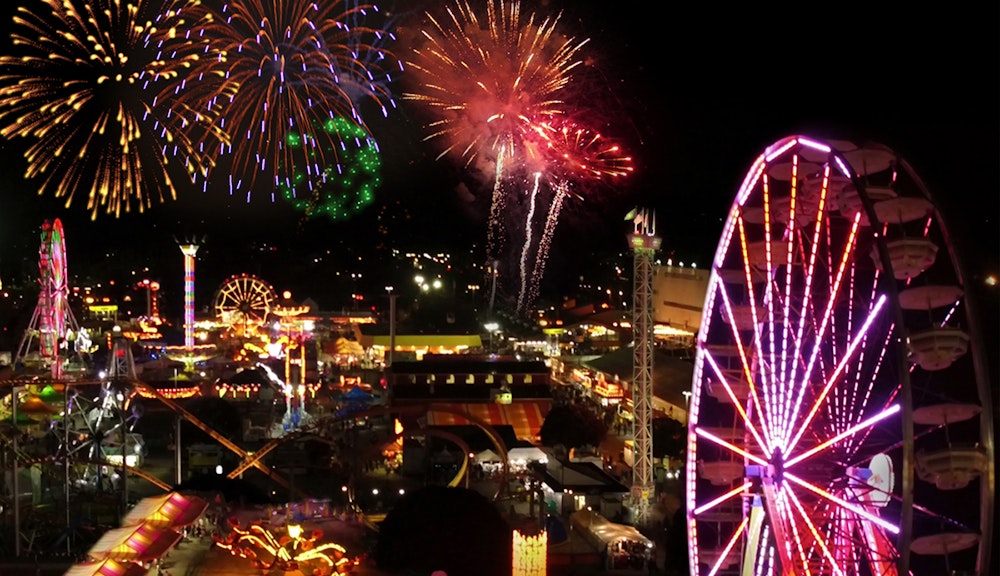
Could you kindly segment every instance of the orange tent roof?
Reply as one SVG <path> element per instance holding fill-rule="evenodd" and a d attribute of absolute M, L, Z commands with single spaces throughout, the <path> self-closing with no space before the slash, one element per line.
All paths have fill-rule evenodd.
<path fill-rule="evenodd" d="M 208 502 L 195 496 L 184 495 L 177 492 L 172 492 L 164 495 L 151 497 L 140 500 L 122 519 L 122 526 L 134 526 L 144 523 L 158 527 L 171 528 L 185 527 L 194 523 L 204 513 L 208 506 Z"/>
<path fill-rule="evenodd" d="M 87 553 L 88 557 L 96 561 L 110 559 L 122 562 L 145 562 L 159 558 L 176 545 L 181 538 L 181 534 L 171 529 L 159 527 L 145 523 L 109 530 L 98 541 Z"/>
<path fill-rule="evenodd" d="M 434 409 L 435 405 L 463 410 L 474 416 L 483 420 L 492 425 L 509 425 L 513 427 L 516 437 L 520 439 L 531 440 L 537 436 L 548 412 L 549 402 L 518 401 L 508 405 L 489 402 L 456 404 L 435 404 L 430 407 L 427 419 L 427 424 L 433 426 L 466 425 L 471 424 L 470 420 L 459 415 Z"/>

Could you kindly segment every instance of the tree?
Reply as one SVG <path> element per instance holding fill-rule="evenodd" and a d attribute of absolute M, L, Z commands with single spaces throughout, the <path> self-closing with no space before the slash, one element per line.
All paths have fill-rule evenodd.
<path fill-rule="evenodd" d="M 674 458 L 680 458 L 684 453 L 687 429 L 685 424 L 671 418 L 657 418 L 652 421 L 652 434 L 653 456 L 657 458 L 669 457 Z"/>
<path fill-rule="evenodd" d="M 470 489 L 428 486 L 406 494 L 388 514 L 381 524 L 373 556 L 379 570 L 392 574 L 428 574 L 440 570 L 452 575 L 505 576 L 511 574 L 512 531 L 497 509 L 486 497 Z"/>
<path fill-rule="evenodd" d="M 584 405 L 576 404 L 554 406 L 547 415 L 540 431 L 541 442 L 545 446 L 554 447 L 560 445 L 564 446 L 567 450 L 584 446 L 597 446 L 601 444 L 607 435 L 608 427 L 603 420 Z"/>

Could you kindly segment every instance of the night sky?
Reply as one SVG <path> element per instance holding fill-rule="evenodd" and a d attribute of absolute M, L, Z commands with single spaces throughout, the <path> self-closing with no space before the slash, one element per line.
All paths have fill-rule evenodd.
<path fill-rule="evenodd" d="M 996 3 L 961 7 L 899 3 L 760 4 L 739 8 L 713 3 L 675 3 L 651 13 L 648 2 L 589 3 L 553 0 L 522 3 L 522 13 L 534 8 L 547 15 L 562 9 L 561 28 L 566 34 L 591 40 L 582 52 L 586 62 L 573 89 L 597 109 L 594 120 L 606 136 L 620 139 L 633 154 L 636 171 L 623 185 L 589 190 L 587 200 L 566 205 L 557 230 L 548 273 L 568 280 L 579 276 L 599 253 L 626 250 L 624 214 L 635 206 L 655 208 L 664 254 L 705 263 L 713 253 L 727 209 L 752 160 L 777 139 L 798 132 L 816 137 L 876 141 L 898 150 L 922 176 L 948 219 L 961 253 L 975 278 L 997 271 L 1000 174 L 1000 48 Z M 108 266 L 108 258 L 149 268 L 165 282 L 180 277 L 181 260 L 173 239 L 207 235 L 206 250 L 199 254 L 199 272 L 220 276 L 243 271 L 261 274 L 280 289 L 296 281 L 283 260 L 264 262 L 254 248 L 276 244 L 304 258 L 327 250 L 356 253 L 385 237 L 375 233 L 381 225 L 397 244 L 467 250 L 481 249 L 486 237 L 485 212 L 490 194 L 448 159 L 436 160 L 437 148 L 421 139 L 426 134 L 412 103 L 400 101 L 399 108 L 371 125 L 383 153 L 383 183 L 374 205 L 350 222 L 307 222 L 279 199 L 273 204 L 264 193 L 250 203 L 221 191 L 182 190 L 179 199 L 117 220 L 102 214 L 92 223 L 82 197 L 67 209 L 55 198 L 38 196 L 33 182 L 22 179 L 21 143 L 0 141 L 0 279 L 23 274 L 36 260 L 38 227 L 45 218 L 61 217 L 66 228 L 70 273 Z M 425 8 L 439 3 L 399 2 L 388 8 L 406 28 Z M 2 30 L 9 28 L 12 6 L 3 7 Z M 41 5 L 38 0 L 19 0 L 22 5 Z"/>

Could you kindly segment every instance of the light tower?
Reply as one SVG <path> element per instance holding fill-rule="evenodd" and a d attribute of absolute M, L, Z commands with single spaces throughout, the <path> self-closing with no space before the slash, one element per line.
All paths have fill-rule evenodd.
<path fill-rule="evenodd" d="M 184 342 L 183 347 L 173 346 L 165 347 L 166 355 L 171 359 L 183 362 L 185 366 L 185 372 L 193 372 L 196 363 L 212 357 L 215 352 L 215 346 L 210 344 L 196 346 L 194 342 L 194 317 L 195 307 L 194 303 L 195 265 L 195 256 L 199 248 L 197 241 L 192 240 L 182 243 L 178 242 L 181 251 L 184 256 Z"/>
<path fill-rule="evenodd" d="M 661 239 L 655 235 L 655 214 L 645 209 L 635 209 L 625 218 L 634 222 L 634 232 L 628 236 L 634 254 L 633 315 L 633 381 L 632 385 L 634 457 L 631 497 L 636 525 L 643 526 L 648 522 L 649 504 L 655 489 L 652 466 L 653 459 L 652 450 L 652 382 L 654 354 L 653 299 L 653 258 L 661 243 Z"/>

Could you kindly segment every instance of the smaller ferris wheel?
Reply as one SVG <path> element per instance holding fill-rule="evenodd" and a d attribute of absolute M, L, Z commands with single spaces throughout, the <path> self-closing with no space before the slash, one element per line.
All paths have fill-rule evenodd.
<path fill-rule="evenodd" d="M 223 282 L 215 295 L 214 304 L 214 310 L 219 321 L 233 329 L 239 330 L 243 334 L 249 333 L 264 324 L 277 299 L 277 294 L 272 286 L 254 275 L 242 274 L 232 276 Z"/>
<path fill-rule="evenodd" d="M 44 221 L 41 228 L 39 254 L 39 297 L 28 328 L 20 344 L 17 357 L 19 362 L 40 361 L 45 367 L 51 367 L 53 378 L 58 379 L 61 374 L 60 348 L 66 348 L 66 341 L 74 339 L 79 328 L 68 303 L 67 265 L 64 234 L 60 218 Z"/>

